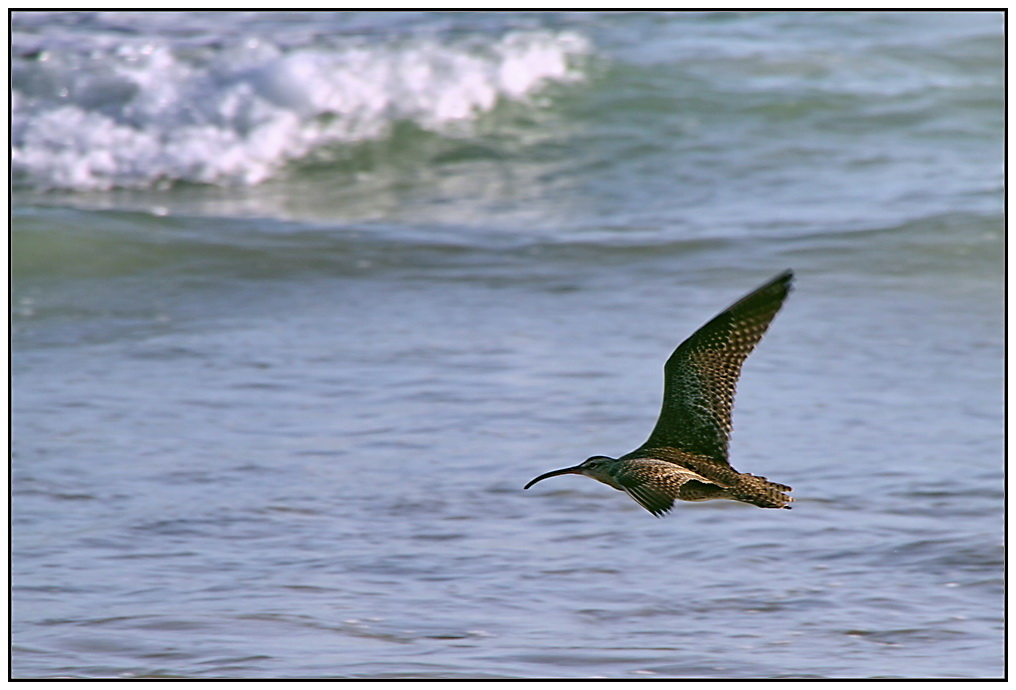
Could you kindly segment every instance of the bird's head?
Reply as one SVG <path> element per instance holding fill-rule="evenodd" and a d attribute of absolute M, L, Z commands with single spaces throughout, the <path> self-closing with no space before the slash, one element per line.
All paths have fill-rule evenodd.
<path fill-rule="evenodd" d="M 572 467 L 552 471 L 539 476 L 529 482 L 523 489 L 527 489 L 541 480 L 555 476 L 567 474 L 578 474 L 588 476 L 595 479 L 600 479 L 606 475 L 607 467 L 616 460 L 606 456 L 594 456 L 589 458 L 582 463 Z"/>

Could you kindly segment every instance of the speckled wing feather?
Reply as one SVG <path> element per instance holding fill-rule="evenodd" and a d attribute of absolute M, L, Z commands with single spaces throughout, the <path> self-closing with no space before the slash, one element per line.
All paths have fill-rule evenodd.
<path fill-rule="evenodd" d="M 740 300 L 708 322 L 676 349 L 665 365 L 665 385 L 662 409 L 655 428 L 647 441 L 633 456 L 651 448 L 672 447 L 726 464 L 734 395 L 743 362 L 760 340 L 789 292 L 794 274 L 788 270 Z"/>

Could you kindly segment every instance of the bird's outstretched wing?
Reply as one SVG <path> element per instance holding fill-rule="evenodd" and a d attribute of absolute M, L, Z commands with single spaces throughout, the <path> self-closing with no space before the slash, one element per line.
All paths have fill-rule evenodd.
<path fill-rule="evenodd" d="M 663 447 L 673 447 L 726 464 L 734 395 L 743 362 L 762 337 L 790 290 L 793 274 L 788 270 L 741 299 L 707 323 L 677 348 L 666 363 L 664 395 L 661 413 L 652 434 L 639 450 Z"/>

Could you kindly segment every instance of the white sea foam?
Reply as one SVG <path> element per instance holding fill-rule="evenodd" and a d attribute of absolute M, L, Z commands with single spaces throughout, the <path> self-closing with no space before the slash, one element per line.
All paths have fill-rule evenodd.
<path fill-rule="evenodd" d="M 430 38 L 391 40 L 376 45 L 357 40 L 344 46 L 282 48 L 262 39 L 237 39 L 233 45 L 195 45 L 177 40 L 109 37 L 87 48 L 35 47 L 15 59 L 12 84 L 12 162 L 16 184 L 38 188 L 91 189 L 150 186 L 173 181 L 250 185 L 265 181 L 286 164 L 324 145 L 384 138 L 397 121 L 411 121 L 421 128 L 446 134 L 460 132 L 503 99 L 526 100 L 551 81 L 566 82 L 582 78 L 574 59 L 589 52 L 587 40 L 571 32 L 519 31 L 482 43 L 475 37 L 446 41 Z"/>

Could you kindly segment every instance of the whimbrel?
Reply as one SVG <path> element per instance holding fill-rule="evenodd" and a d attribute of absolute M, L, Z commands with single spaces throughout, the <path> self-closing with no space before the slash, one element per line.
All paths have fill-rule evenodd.
<path fill-rule="evenodd" d="M 671 509 L 675 500 L 695 501 L 729 499 L 767 508 L 787 508 L 794 499 L 784 493 L 793 490 L 789 486 L 769 481 L 764 477 L 738 472 L 728 463 L 728 450 L 734 394 L 742 364 L 764 334 L 790 290 L 794 274 L 788 270 L 744 297 L 716 316 L 676 348 L 664 367 L 665 384 L 662 409 L 655 427 L 646 442 L 637 449 L 616 459 L 604 456 L 593 456 L 578 465 L 545 473 L 528 482 L 525 489 L 546 478 L 566 474 L 584 475 L 625 492 L 655 516 L 661 517 Z"/>

